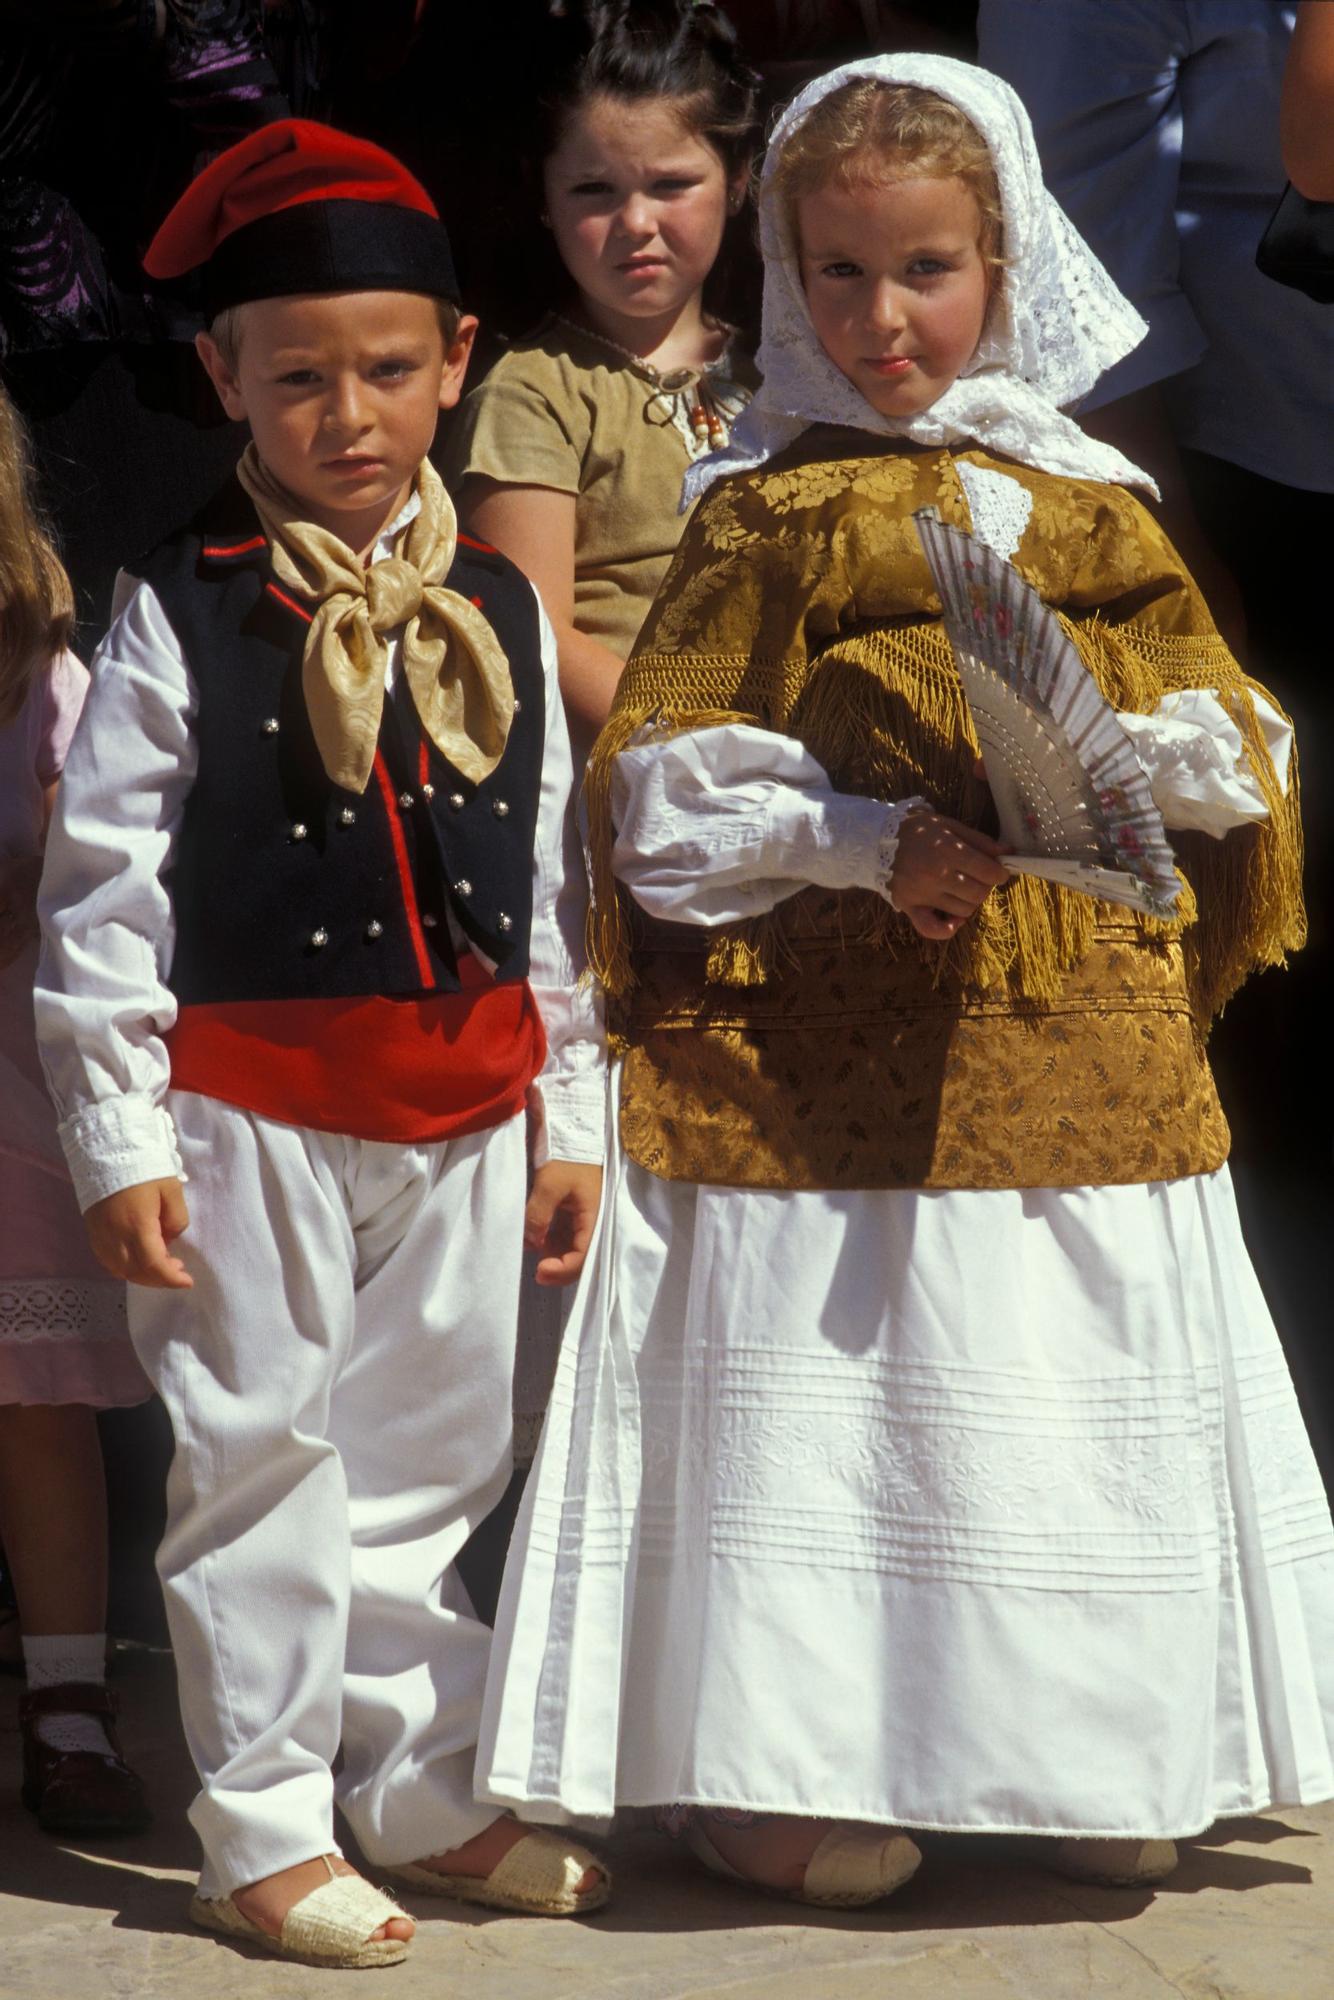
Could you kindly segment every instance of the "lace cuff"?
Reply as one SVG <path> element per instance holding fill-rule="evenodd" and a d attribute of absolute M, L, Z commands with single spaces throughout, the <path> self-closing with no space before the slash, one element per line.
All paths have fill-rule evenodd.
<path fill-rule="evenodd" d="M 837 886 L 858 887 L 875 891 L 897 909 L 891 887 L 903 819 L 913 810 L 930 809 L 928 800 L 916 796 L 889 804 L 861 799 L 839 799 L 831 809 L 831 818 L 844 820 L 840 833 L 846 868 L 845 881 Z M 863 809 L 855 817 L 846 811 L 847 806 Z M 872 805 L 875 809 L 874 817 L 864 810 Z"/>
<path fill-rule="evenodd" d="M 891 899 L 889 885 L 895 863 L 900 826 L 907 813 L 929 803 L 919 797 L 892 804 L 858 795 L 832 793 L 819 802 L 818 811 L 791 815 L 791 824 L 783 828 L 781 809 L 769 833 L 781 839 L 784 867 L 791 877 L 834 889 L 864 888 Z"/>
<path fill-rule="evenodd" d="M 171 1119 L 165 1108 L 143 1094 L 129 1094 L 86 1105 L 60 1123 L 59 1132 L 81 1212 L 120 1189 L 148 1181 L 173 1177 L 186 1179 Z"/>
<path fill-rule="evenodd" d="M 1168 829 L 1201 831 L 1220 839 L 1234 826 L 1267 818 L 1267 810 L 1260 787 L 1245 752 L 1240 731 L 1215 696 L 1200 688 L 1169 693 L 1150 716 L 1118 714 L 1148 777 L 1153 797 Z M 1280 782 L 1285 784 L 1292 732 L 1282 717 L 1257 695 L 1255 707 Z"/>

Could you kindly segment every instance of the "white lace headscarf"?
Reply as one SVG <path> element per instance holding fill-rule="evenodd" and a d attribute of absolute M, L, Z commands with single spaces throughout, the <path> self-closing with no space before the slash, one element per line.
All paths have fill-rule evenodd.
<path fill-rule="evenodd" d="M 690 505 L 716 478 L 761 464 L 817 422 L 937 445 L 968 439 L 1036 468 L 1065 476 L 1138 485 L 1157 494 L 1153 480 L 1111 446 L 1089 437 L 1059 408 L 1086 394 L 1103 372 L 1142 341 L 1148 328 L 1045 188 L 1030 120 L 1013 88 L 989 72 L 949 57 L 907 54 L 872 57 L 842 66 L 805 87 L 778 121 L 766 154 L 759 191 L 760 242 L 764 261 L 760 391 L 734 427 L 729 447 L 697 462 L 687 473 L 682 505 Z M 792 134 L 818 103 L 842 86 L 859 79 L 924 87 L 951 101 L 969 118 L 988 144 L 1000 188 L 1005 266 L 979 345 L 965 370 L 927 411 L 901 418 L 880 415 L 825 353 L 813 327 L 801 279 L 798 246 L 774 182 L 774 167 Z"/>

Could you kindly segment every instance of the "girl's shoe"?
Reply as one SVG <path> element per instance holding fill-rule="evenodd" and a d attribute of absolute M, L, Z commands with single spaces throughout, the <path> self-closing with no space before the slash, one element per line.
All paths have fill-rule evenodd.
<path fill-rule="evenodd" d="M 115 1729 L 116 1697 L 107 1688 L 93 1683 L 62 1683 L 23 1694 L 19 1707 L 24 1765 L 21 1799 L 46 1833 L 100 1837 L 139 1832 L 152 1820 L 141 1781 L 124 1761 Z M 90 1716 L 99 1722 L 106 1738 L 107 1750 L 60 1750 L 42 1739 L 40 1722 L 64 1716 Z"/>
<path fill-rule="evenodd" d="M 1163 1839 L 1067 1838 L 1051 1842 L 1045 1865 L 1066 1877 L 1108 1886 L 1140 1886 L 1158 1883 L 1170 1875 L 1179 1863 L 1175 1842 Z"/>
<path fill-rule="evenodd" d="M 606 1904 L 611 1890 L 611 1876 L 604 1863 L 587 1849 L 559 1835 L 535 1829 L 517 1841 L 486 1877 L 443 1874 L 409 1863 L 379 1871 L 423 1893 L 514 1912 L 556 1916 L 586 1915 Z M 594 1888 L 580 1895 L 577 1885 L 591 1868 L 600 1877 Z"/>
<path fill-rule="evenodd" d="M 823 1838 L 808 1860 L 801 1888 L 789 1890 L 768 1885 L 743 1874 L 722 1858 L 696 1818 L 688 1827 L 685 1835 L 694 1854 L 709 1871 L 766 1893 L 817 1906 L 837 1908 L 863 1907 L 883 1899 L 904 1885 L 916 1871 L 923 1857 L 915 1843 L 901 1831 L 875 1835 L 836 1828 Z"/>
<path fill-rule="evenodd" d="M 247 1918 L 230 1898 L 208 1899 L 196 1894 L 190 1905 L 191 1920 L 201 1928 L 232 1937 L 293 1962 L 329 1969 L 362 1969 L 399 1964 L 408 1956 L 410 1941 L 395 1938 L 375 1939 L 373 1933 L 392 1919 L 407 1915 L 393 1900 L 359 1875 L 336 1875 L 326 1855 L 329 1878 L 290 1908 L 276 1937 Z"/>

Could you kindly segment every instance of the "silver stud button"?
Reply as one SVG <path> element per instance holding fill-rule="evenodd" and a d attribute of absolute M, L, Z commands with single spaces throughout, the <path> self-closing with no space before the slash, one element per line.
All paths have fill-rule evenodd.
<path fill-rule="evenodd" d="M 462 898 L 468 898 L 472 892 L 472 885 L 469 879 L 462 878 L 454 883 L 455 893 Z"/>
<path fill-rule="evenodd" d="M 309 943 L 312 949 L 321 949 L 327 944 L 329 935 L 326 929 L 322 927 L 318 927 L 310 934 Z"/>
<path fill-rule="evenodd" d="M 516 714 L 522 711 L 522 700 L 516 695 L 514 702 L 514 711 Z"/>
<path fill-rule="evenodd" d="M 275 717 L 268 717 L 261 723 L 261 733 L 271 736 L 279 733 L 280 725 L 279 719 Z"/>
<path fill-rule="evenodd" d="M 492 805 L 493 814 L 498 818 L 504 818 L 508 816 L 510 808 L 507 802 L 502 799 L 495 799 Z"/>
<path fill-rule="evenodd" d="M 422 796 L 429 801 L 435 794 L 435 788 L 431 783 L 427 782 L 422 785 Z"/>
<path fill-rule="evenodd" d="M 438 922 L 438 918 L 434 913 L 428 912 L 423 912 L 421 919 L 424 928 L 431 929 L 435 928 Z"/>
<path fill-rule="evenodd" d="M 400 793 L 398 800 L 400 807 L 406 809 L 411 807 L 414 803 L 414 795 L 409 791 L 406 790 Z"/>
<path fill-rule="evenodd" d="M 340 824 L 346 827 L 355 823 L 356 815 L 354 808 L 344 806 L 340 811 L 339 818 Z"/>
<path fill-rule="evenodd" d="M 292 825 L 290 831 L 290 837 L 292 841 L 297 842 L 305 840 L 308 834 L 308 828 L 304 823 L 298 822 Z"/>
<path fill-rule="evenodd" d="M 379 939 L 383 934 L 383 926 L 380 921 L 372 919 L 366 926 L 365 931 L 366 939 L 373 941 Z"/>
<path fill-rule="evenodd" d="M 505 912 L 499 912 L 497 920 L 497 927 L 502 934 L 509 933 L 513 927 L 513 918 Z"/>
<path fill-rule="evenodd" d="M 448 803 L 453 810 L 459 810 L 465 805 L 465 799 L 463 794 L 455 792 L 449 795 Z"/>

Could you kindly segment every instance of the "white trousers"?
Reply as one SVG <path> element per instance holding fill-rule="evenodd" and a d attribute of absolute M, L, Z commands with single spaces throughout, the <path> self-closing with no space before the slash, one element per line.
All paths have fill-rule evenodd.
<path fill-rule="evenodd" d="M 474 1753 L 490 1640 L 453 1568 L 461 1546 L 504 1491 L 510 1470 L 510 1400 L 525 1188 L 524 1120 L 454 1141 L 401 1147 L 286 1126 L 190 1092 L 169 1093 L 187 1177 L 191 1227 L 176 1245 L 195 1281 L 192 1292 L 131 1288 L 135 1348 L 170 1412 L 176 1440 L 160 1563 L 187 1740 L 203 1786 L 190 1815 L 204 1850 L 201 1891 L 216 1896 L 333 1848 L 334 1798 L 369 1860 L 394 1864 L 462 1844 L 496 1816 L 473 1800 Z"/>

